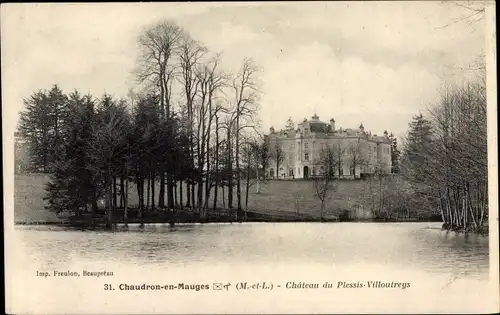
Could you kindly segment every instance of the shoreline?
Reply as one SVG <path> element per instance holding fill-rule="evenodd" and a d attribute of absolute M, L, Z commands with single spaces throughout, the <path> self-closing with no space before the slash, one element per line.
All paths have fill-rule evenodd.
<path fill-rule="evenodd" d="M 254 223 L 328 223 L 362 223 L 367 224 L 374 223 L 405 223 L 409 224 L 416 223 L 441 223 L 441 222 L 429 220 L 368 220 L 353 220 L 347 221 L 335 219 L 327 219 L 321 220 L 317 219 L 301 220 L 287 220 L 283 219 L 265 220 L 258 220 L 253 219 L 240 221 L 232 220 L 189 220 L 170 222 L 172 221 L 162 221 L 144 220 L 141 222 L 137 220 L 130 220 L 126 223 L 122 221 L 115 221 L 110 225 L 103 222 L 92 224 L 88 222 L 84 222 L 76 223 L 68 221 L 36 221 L 30 222 L 22 221 L 14 222 L 14 228 L 19 227 L 32 227 L 37 226 L 58 227 L 62 227 L 87 230 L 101 229 L 108 230 L 113 230 L 118 226 L 123 227 L 136 226 L 143 227 L 147 225 L 169 225 L 170 227 L 196 225 L 217 224 L 224 225 L 229 224 Z M 469 235 L 476 235 L 484 237 L 489 237 L 489 230 L 487 229 L 480 231 L 467 231 L 452 229 L 447 229 L 441 225 L 439 228 L 440 231 L 452 232 L 458 235 L 463 235 L 466 237 Z"/>
<path fill-rule="evenodd" d="M 419 220 L 415 219 L 411 220 L 378 220 L 374 219 L 356 220 L 341 220 L 334 218 L 326 218 L 322 220 L 317 218 L 303 219 L 280 219 L 276 218 L 274 219 L 258 219 L 236 220 L 181 220 L 177 221 L 163 220 L 129 220 L 125 222 L 122 220 L 112 222 L 112 225 L 121 224 L 119 225 L 128 224 L 206 224 L 215 224 L 219 223 L 223 224 L 242 223 L 441 223 L 441 222 L 430 220 Z M 14 222 L 14 226 L 38 226 L 42 225 L 51 226 L 70 226 L 74 227 L 85 226 L 93 226 L 87 222 L 73 222 L 69 221 L 18 221 Z M 95 226 L 104 226 L 106 222 L 102 221 L 93 225 Z"/>
<path fill-rule="evenodd" d="M 184 212 L 179 212 L 174 215 L 171 213 L 164 213 L 159 216 L 150 216 L 141 218 L 133 217 L 129 217 L 126 221 L 121 217 L 114 217 L 110 225 L 106 216 L 100 215 L 94 217 L 87 215 L 77 217 L 75 216 L 57 220 L 25 221 L 15 221 L 13 226 L 47 226 L 92 229 L 97 228 L 112 229 L 117 226 L 140 225 L 168 225 L 172 226 L 179 225 L 229 224 L 248 223 L 368 223 L 441 223 L 440 230 L 445 231 L 454 232 L 458 234 L 475 234 L 487 237 L 489 234 L 487 230 L 477 231 L 465 231 L 449 228 L 447 229 L 441 221 L 424 218 L 399 219 L 395 218 L 381 219 L 372 218 L 360 219 L 330 216 L 322 219 L 314 216 L 298 216 L 294 214 L 280 215 L 263 213 L 248 211 L 246 218 L 242 218 L 238 220 L 233 216 L 228 215 L 210 216 L 202 219 L 194 213 Z"/>
<path fill-rule="evenodd" d="M 322 217 L 315 215 L 303 213 L 299 214 L 291 212 L 265 211 L 242 211 L 237 216 L 237 210 L 219 209 L 216 213 L 207 212 L 203 215 L 196 210 L 190 209 L 170 211 L 160 210 L 152 210 L 144 211 L 141 218 L 137 209 L 130 209 L 126 220 L 125 221 L 123 209 L 115 209 L 110 221 L 104 209 L 98 209 L 96 213 L 85 213 L 78 215 L 68 215 L 51 220 L 19 220 L 14 222 L 15 225 L 42 225 L 83 227 L 104 226 L 119 224 L 195 224 L 218 223 L 292 223 L 304 222 L 317 223 L 339 223 L 343 222 L 362 223 L 403 223 L 432 222 L 440 222 L 442 221 L 430 218 L 359 218 L 342 215 L 337 215 L 327 214 Z"/>

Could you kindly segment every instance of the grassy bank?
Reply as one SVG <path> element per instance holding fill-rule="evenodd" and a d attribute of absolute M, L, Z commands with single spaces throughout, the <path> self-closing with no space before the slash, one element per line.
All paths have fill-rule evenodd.
<path fill-rule="evenodd" d="M 320 221 L 320 201 L 314 194 L 312 182 L 304 180 L 288 181 L 273 180 L 260 184 L 260 193 L 257 194 L 255 185 L 250 188 L 248 201 L 247 220 L 257 222 Z M 15 207 L 14 212 L 15 222 L 21 224 L 54 223 L 60 223 L 68 221 L 44 209 L 44 188 L 50 177 L 42 174 L 32 174 L 28 175 L 15 175 Z M 323 217 L 325 221 L 347 220 L 361 221 L 372 220 L 372 214 L 369 208 L 370 200 L 367 182 L 359 180 L 345 180 L 339 182 L 335 191 L 329 192 Z M 189 209 L 177 210 L 176 222 L 228 222 L 235 221 L 235 210 L 230 213 L 226 210 L 228 205 L 227 192 L 219 188 L 217 207 L 216 211 L 209 209 L 205 215 L 200 218 L 197 212 Z M 170 214 L 165 210 L 154 211 L 146 210 L 143 215 L 142 222 L 147 223 L 155 223 L 168 222 Z M 135 217 L 138 204 L 138 195 L 135 185 L 131 184 L 129 188 L 129 223 L 141 221 Z M 121 222 L 123 217 L 122 209 L 114 212 L 114 222 Z M 242 183 L 242 206 L 245 210 L 245 183 Z M 237 207 L 236 188 L 233 195 L 233 208 Z M 183 203 L 186 204 L 186 185 L 184 187 Z M 159 192 L 159 184 L 156 183 L 155 191 Z M 209 203 L 209 208 L 213 207 L 213 198 Z M 179 190 L 177 189 L 177 198 L 180 202 Z M 158 195 L 155 201 L 158 205 Z M 212 190 L 211 199 L 214 194 Z"/>
<path fill-rule="evenodd" d="M 314 196 L 311 181 L 269 181 L 260 185 L 260 194 L 257 194 L 255 185 L 250 188 L 248 202 L 248 213 L 261 220 L 274 220 L 278 221 L 289 220 L 320 220 L 320 201 Z M 43 199 L 45 186 L 49 176 L 41 174 L 32 174 L 28 175 L 15 175 L 15 222 L 20 223 L 55 222 L 59 222 L 62 220 L 51 212 L 44 209 L 44 203 Z M 365 188 L 362 181 L 341 181 L 336 192 L 332 192 L 326 203 L 324 218 L 329 219 L 336 219 L 342 211 L 349 211 L 353 218 L 364 219 L 370 218 L 370 212 L 363 210 L 361 201 Z M 138 207 L 138 194 L 134 185 L 130 185 L 129 192 L 129 204 L 131 208 Z M 227 189 L 224 193 L 219 187 L 217 208 L 227 208 Z M 242 205 L 244 209 L 246 202 L 243 182 L 242 189 Z M 236 207 L 236 188 L 233 197 L 233 207 Z M 186 190 L 184 185 L 184 193 L 183 200 L 186 204 Z M 157 182 L 155 191 L 159 192 L 159 186 Z M 208 203 L 212 207 L 213 199 Z"/>

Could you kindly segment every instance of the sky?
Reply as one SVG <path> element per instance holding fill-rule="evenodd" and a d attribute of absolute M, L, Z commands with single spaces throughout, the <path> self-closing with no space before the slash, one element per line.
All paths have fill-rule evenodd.
<path fill-rule="evenodd" d="M 260 67 L 259 78 L 261 94 L 259 119 L 264 133 L 272 126 L 281 130 L 290 116 L 297 123 L 316 114 L 324 121 L 334 118 L 338 127 L 355 128 L 361 123 L 374 134 L 381 134 L 385 130 L 403 136 L 413 115 L 420 111 L 424 113 L 429 106 L 436 102 L 440 87 L 463 79 L 463 73 L 457 69 L 467 67 L 485 52 L 485 23 L 450 23 L 470 13 L 465 9 L 449 2 L 371 2 L 193 3 L 61 4 L 6 4 L 1 7 L 3 117 L 15 126 L 24 100 L 38 89 L 48 89 L 55 83 L 68 93 L 76 89 L 99 96 L 106 92 L 119 97 L 126 97 L 129 89 L 135 86 L 133 71 L 138 52 L 136 42 L 137 36 L 146 25 L 167 19 L 174 21 L 188 31 L 193 38 L 205 44 L 212 53 L 222 52 L 222 68 L 236 72 L 245 57 L 251 57 Z"/>

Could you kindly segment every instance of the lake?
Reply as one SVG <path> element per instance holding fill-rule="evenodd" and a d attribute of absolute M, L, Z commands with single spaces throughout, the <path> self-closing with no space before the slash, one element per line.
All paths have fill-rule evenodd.
<path fill-rule="evenodd" d="M 446 312 L 475 310 L 491 306 L 484 303 L 484 296 L 490 292 L 488 238 L 476 235 L 463 236 L 441 230 L 439 223 L 244 223 L 228 224 L 180 225 L 172 228 L 165 224 L 147 225 L 142 228 L 137 225 L 119 226 L 113 231 L 87 230 L 54 226 L 15 226 L 15 271 L 19 281 L 15 281 L 16 290 L 24 300 L 24 311 L 43 310 L 49 313 L 73 312 L 98 313 L 113 309 L 131 313 L 158 312 L 282 312 L 352 312 L 373 311 L 373 307 L 382 312 L 410 312 L 421 311 Z M 233 284 L 230 291 L 183 292 L 103 291 L 103 283 L 109 283 L 116 287 L 120 284 L 169 284 L 179 282 L 212 284 L 216 282 Z M 84 270 L 114 272 L 110 277 L 48 278 L 36 277 L 36 271 L 51 273 L 55 270 L 80 272 Z M 352 283 L 369 281 L 410 283 L 407 289 L 395 288 L 377 289 L 361 288 L 349 289 L 337 288 L 339 282 Z M 244 281 L 250 283 L 261 281 L 274 284 L 273 290 L 252 290 L 244 293 L 235 289 L 235 284 Z M 325 289 L 287 289 L 289 283 L 317 283 Z"/>

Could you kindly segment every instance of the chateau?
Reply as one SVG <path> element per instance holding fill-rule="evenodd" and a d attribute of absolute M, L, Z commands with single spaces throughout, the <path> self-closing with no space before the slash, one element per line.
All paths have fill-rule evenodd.
<path fill-rule="evenodd" d="M 333 117 L 328 124 L 320 120 L 316 113 L 311 120 L 304 119 L 297 127 L 290 127 L 285 130 L 277 131 L 272 127 L 268 136 L 271 155 L 268 172 L 271 178 L 288 179 L 307 178 L 322 174 L 323 167 L 319 162 L 320 155 L 323 149 L 332 148 L 340 155 L 340 164 L 334 176 L 349 179 L 359 178 L 365 175 L 374 174 L 376 170 L 388 175 L 391 171 L 391 144 L 386 130 L 382 136 L 372 135 L 370 131 L 366 133 L 362 123 L 357 129 L 336 129 Z M 281 160 L 278 166 L 276 160 Z M 277 154 L 282 158 L 276 158 Z"/>

